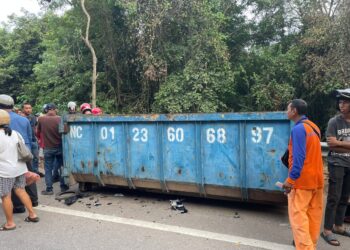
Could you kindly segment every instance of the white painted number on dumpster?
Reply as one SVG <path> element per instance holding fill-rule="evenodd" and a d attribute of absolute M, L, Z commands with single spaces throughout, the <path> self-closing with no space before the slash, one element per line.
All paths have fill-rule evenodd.
<path fill-rule="evenodd" d="M 102 140 L 106 140 L 108 137 L 108 131 L 107 127 L 102 127 L 101 130 L 101 134 L 100 132 L 101 138 Z M 114 140 L 115 130 L 114 132 L 114 127 L 111 127 L 109 130 L 109 131 L 111 135 L 111 139 Z"/>
<path fill-rule="evenodd" d="M 266 144 L 268 144 L 270 143 L 274 128 L 272 127 L 262 127 L 264 128 L 258 127 L 253 127 L 251 131 L 252 135 L 252 141 L 255 143 L 260 143 L 262 141 L 264 134 L 266 134 L 267 133 L 266 138 Z M 265 133 L 263 132 L 267 132 Z"/>
<path fill-rule="evenodd" d="M 226 133 L 225 129 L 221 128 L 220 128 L 216 130 L 214 128 L 210 128 L 206 130 L 207 139 L 208 143 L 214 143 L 216 140 L 219 143 L 226 143 Z"/>
<path fill-rule="evenodd" d="M 143 142 L 147 142 L 148 140 L 148 130 L 145 128 L 140 128 L 142 129 L 137 128 L 133 128 L 132 133 L 133 131 L 134 137 L 133 135 L 133 140 L 137 142 L 141 140 Z"/>
<path fill-rule="evenodd" d="M 181 128 L 176 128 L 176 129 L 172 127 L 170 127 L 167 129 L 167 133 L 168 139 L 170 142 L 178 141 L 176 142 L 182 142 L 184 139 L 184 130 Z"/>
<path fill-rule="evenodd" d="M 82 127 L 78 126 L 71 126 L 70 129 L 70 137 L 73 138 L 78 138 L 78 139 L 82 138 Z"/>

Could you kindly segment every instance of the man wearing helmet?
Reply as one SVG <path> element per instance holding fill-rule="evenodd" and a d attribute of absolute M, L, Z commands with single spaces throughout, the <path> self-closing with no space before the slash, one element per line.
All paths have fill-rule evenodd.
<path fill-rule="evenodd" d="M 101 108 L 97 107 L 96 107 L 92 109 L 92 113 L 93 115 L 98 116 L 103 114 L 103 110 Z"/>
<path fill-rule="evenodd" d="M 326 134 L 329 151 L 328 158 L 329 184 L 326 209 L 325 214 L 324 230 L 321 235 L 327 243 L 338 247 L 340 244 L 334 234 L 338 234 L 350 237 L 350 229 L 344 227 L 343 223 L 349 197 L 350 193 L 350 89 L 345 89 L 343 90 L 337 90 L 337 109 L 341 112 L 329 120 Z"/>
<path fill-rule="evenodd" d="M 86 103 L 84 103 L 80 106 L 80 110 L 82 114 L 92 114 L 91 112 L 92 110 L 90 104 Z"/>
<path fill-rule="evenodd" d="M 67 103 L 69 104 L 67 105 L 68 109 L 68 113 L 71 114 L 75 114 L 76 112 L 76 106 L 77 106 L 75 102 L 71 101 Z"/>

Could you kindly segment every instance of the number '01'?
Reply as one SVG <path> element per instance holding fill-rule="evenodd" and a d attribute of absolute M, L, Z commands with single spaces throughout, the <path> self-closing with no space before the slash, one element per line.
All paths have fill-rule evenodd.
<path fill-rule="evenodd" d="M 102 140 L 106 140 L 108 137 L 108 131 L 107 127 L 102 127 L 101 130 L 101 138 Z M 109 130 L 109 131 L 111 135 L 112 140 L 114 140 L 115 134 L 114 127 L 111 127 Z"/>

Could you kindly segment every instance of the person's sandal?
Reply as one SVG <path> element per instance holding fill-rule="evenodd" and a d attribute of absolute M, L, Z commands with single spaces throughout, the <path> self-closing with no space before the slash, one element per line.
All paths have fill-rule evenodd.
<path fill-rule="evenodd" d="M 9 231 L 17 229 L 16 228 L 16 226 L 9 228 L 5 226 L 7 224 L 3 224 L 0 228 L 0 231 Z"/>
<path fill-rule="evenodd" d="M 332 232 L 335 234 L 341 235 L 343 236 L 350 237 L 350 228 L 344 228 L 344 230 L 342 232 L 334 230 L 333 228 Z"/>
<path fill-rule="evenodd" d="M 337 239 L 333 233 L 326 235 L 325 236 L 323 232 L 322 231 L 321 236 L 328 244 L 329 244 L 333 246 L 340 246 L 340 242 Z"/>
<path fill-rule="evenodd" d="M 34 223 L 39 222 L 39 217 L 30 218 L 29 216 L 25 218 L 24 221 L 27 222 L 33 222 Z"/>

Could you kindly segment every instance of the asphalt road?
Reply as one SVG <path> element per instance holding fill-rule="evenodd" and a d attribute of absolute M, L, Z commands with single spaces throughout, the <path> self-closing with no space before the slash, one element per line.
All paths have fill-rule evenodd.
<path fill-rule="evenodd" d="M 132 191 L 125 189 L 106 189 L 98 188 L 90 192 L 90 196 L 79 200 L 70 207 L 54 199 L 54 196 L 40 196 L 40 204 L 37 208 L 37 212 L 41 219 L 39 223 L 28 223 L 23 221 L 27 214 L 15 214 L 17 229 L 13 231 L 0 232 L 0 249 L 124 249 L 172 249 L 180 250 L 189 249 L 193 250 L 200 249 L 293 249 L 291 245 L 292 237 L 285 206 L 273 206 L 193 198 L 156 194 L 139 191 Z M 188 213 L 182 214 L 171 209 L 169 199 L 184 198 L 183 204 L 188 209 Z M 333 249 L 350 249 L 350 239 L 339 236 L 342 245 Z M 320 239 L 318 249 L 324 250 L 333 248 Z M 0 209 L 0 219 L 4 222 L 4 214 Z M 58 183 L 55 183 L 55 193 L 58 193 Z M 43 190 L 43 183 L 39 183 L 38 189 Z M 77 189 L 74 185 L 71 189 Z M 95 207 L 96 203 L 101 204 Z"/>

